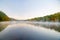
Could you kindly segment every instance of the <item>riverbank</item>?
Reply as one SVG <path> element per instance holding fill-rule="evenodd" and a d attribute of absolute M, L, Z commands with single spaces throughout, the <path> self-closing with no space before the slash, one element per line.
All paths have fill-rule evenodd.
<path fill-rule="evenodd" d="M 47 22 L 35 21 L 31 21 L 27 23 L 32 24 L 44 25 L 60 25 L 60 22 Z"/>

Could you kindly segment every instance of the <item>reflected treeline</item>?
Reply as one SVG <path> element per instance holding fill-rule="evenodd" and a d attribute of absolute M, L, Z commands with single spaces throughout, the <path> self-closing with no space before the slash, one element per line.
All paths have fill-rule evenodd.
<path fill-rule="evenodd" d="M 7 23 L 0 23 L 0 32 L 6 28 L 9 24 Z"/>
<path fill-rule="evenodd" d="M 56 31 L 60 32 L 60 25 L 55 25 L 51 24 L 53 25 L 41 24 L 37 24 L 39 23 L 35 24 L 29 23 L 32 25 L 42 27 L 46 28 L 53 29 Z"/>

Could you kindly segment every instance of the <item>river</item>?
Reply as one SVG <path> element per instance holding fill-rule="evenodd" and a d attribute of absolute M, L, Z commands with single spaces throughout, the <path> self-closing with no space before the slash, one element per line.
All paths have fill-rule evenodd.
<path fill-rule="evenodd" d="M 9 22 L 0 22 L 0 40 L 60 40 L 60 23 L 55 23 L 54 25 L 54 23 L 40 22 L 36 23 L 38 22 L 25 21 L 13 21 Z M 40 24 L 39 25 L 39 23 L 40 23 Z M 49 24 L 50 24 L 50 25 L 49 26 Z"/>

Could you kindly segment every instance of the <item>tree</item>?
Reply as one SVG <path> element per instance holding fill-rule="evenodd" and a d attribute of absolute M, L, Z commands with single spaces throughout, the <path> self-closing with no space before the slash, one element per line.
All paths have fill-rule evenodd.
<path fill-rule="evenodd" d="M 58 22 L 56 21 L 60 22 L 60 12 L 57 12 L 57 13 L 50 15 L 49 15 L 42 17 L 38 17 L 30 19 L 33 21 L 35 20 L 36 21 L 49 21 Z"/>
<path fill-rule="evenodd" d="M 10 19 L 9 18 L 4 12 L 0 11 L 0 21 L 9 21 Z"/>

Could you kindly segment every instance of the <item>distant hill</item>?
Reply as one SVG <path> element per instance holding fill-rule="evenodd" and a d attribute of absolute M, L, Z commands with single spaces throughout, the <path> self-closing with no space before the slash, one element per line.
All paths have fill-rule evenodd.
<path fill-rule="evenodd" d="M 42 17 L 38 17 L 29 19 L 27 20 L 34 21 L 49 21 L 60 22 L 60 12 L 59 12 L 49 15 Z"/>
<path fill-rule="evenodd" d="M 10 19 L 9 18 L 4 12 L 0 11 L 0 21 L 9 21 Z"/>
<path fill-rule="evenodd" d="M 0 11 L 0 21 L 12 21 L 16 20 L 16 19 L 8 17 L 4 12 Z"/>
<path fill-rule="evenodd" d="M 12 21 L 17 21 L 17 19 L 11 18 L 9 19 Z"/>

